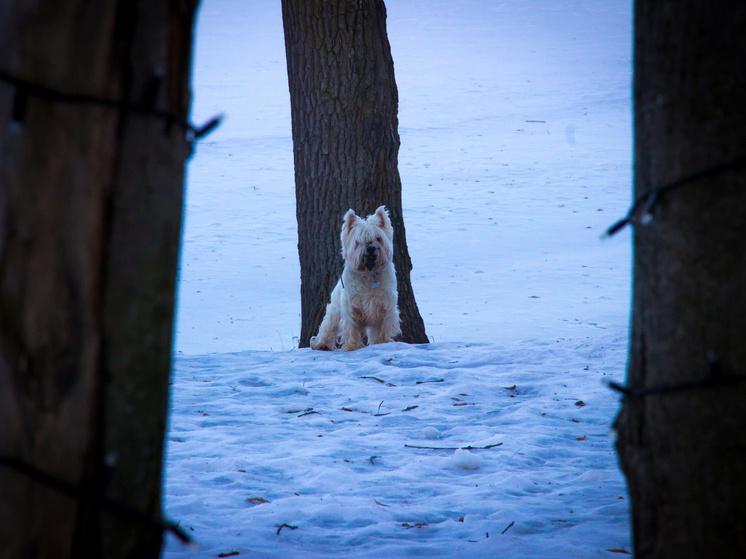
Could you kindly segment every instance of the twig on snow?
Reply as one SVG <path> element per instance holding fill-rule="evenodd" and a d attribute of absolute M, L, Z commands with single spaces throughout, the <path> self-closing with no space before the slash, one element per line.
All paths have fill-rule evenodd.
<path fill-rule="evenodd" d="M 385 416 L 390 414 L 390 412 L 384 413 L 380 413 L 380 409 L 384 401 L 383 401 L 379 404 L 377 412 L 374 416 L 375 417 Z"/>
<path fill-rule="evenodd" d="M 500 442 L 500 443 L 493 444 L 482 447 L 464 446 L 466 447 L 439 447 L 417 446 L 405 444 L 404 446 L 407 448 L 421 449 L 434 450 L 460 450 L 458 449 L 467 450 L 484 450 L 493 448 L 501 446 L 504 443 Z"/>
<path fill-rule="evenodd" d="M 294 530 L 298 529 L 298 526 L 293 526 L 286 523 L 283 523 L 283 524 L 279 526 L 277 532 L 277 534 L 278 536 L 283 528 L 288 528 L 292 530 Z"/>

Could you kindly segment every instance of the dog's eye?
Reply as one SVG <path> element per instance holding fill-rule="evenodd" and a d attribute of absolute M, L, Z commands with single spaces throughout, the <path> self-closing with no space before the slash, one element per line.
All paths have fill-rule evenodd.
<path fill-rule="evenodd" d="M 380 244 L 382 242 L 382 238 L 379 236 L 377 236 L 376 239 Z"/>

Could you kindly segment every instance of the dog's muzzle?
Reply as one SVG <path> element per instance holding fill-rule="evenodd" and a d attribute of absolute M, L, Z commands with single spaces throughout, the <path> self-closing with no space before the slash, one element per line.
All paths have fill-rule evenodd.
<path fill-rule="evenodd" d="M 368 245 L 363 256 L 363 263 L 365 267 L 370 271 L 375 267 L 377 258 L 377 247 L 370 245 Z"/>

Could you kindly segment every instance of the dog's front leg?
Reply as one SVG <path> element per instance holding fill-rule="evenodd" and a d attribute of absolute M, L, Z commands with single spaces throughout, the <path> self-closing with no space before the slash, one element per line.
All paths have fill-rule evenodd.
<path fill-rule="evenodd" d="M 368 339 L 370 345 L 385 343 L 392 341 L 387 335 L 386 337 L 386 332 L 379 326 L 373 326 L 368 328 Z"/>
<path fill-rule="evenodd" d="M 352 316 L 343 316 L 341 322 L 341 330 L 340 337 L 343 351 L 354 351 L 364 346 L 363 338 L 364 326 L 360 320 L 354 316 L 355 312 Z"/>
<path fill-rule="evenodd" d="M 377 317 L 377 321 L 368 328 L 368 340 L 371 345 L 391 342 L 395 336 L 400 333 L 400 323 L 398 311 L 395 300 L 389 305 L 384 305 L 378 308 Z"/>

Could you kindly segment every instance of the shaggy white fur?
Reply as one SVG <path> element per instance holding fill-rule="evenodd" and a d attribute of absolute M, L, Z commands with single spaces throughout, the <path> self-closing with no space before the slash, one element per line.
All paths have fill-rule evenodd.
<path fill-rule="evenodd" d="M 397 285 L 393 257 L 393 229 L 386 207 L 381 205 L 372 215 L 363 220 L 351 209 L 345 213 L 341 234 L 342 254 L 345 261 L 342 276 L 333 291 L 317 336 L 311 337 L 311 348 L 319 350 L 334 350 L 339 343 L 343 351 L 351 351 L 366 345 L 390 342 L 400 331 L 400 322 L 397 304 Z"/>

